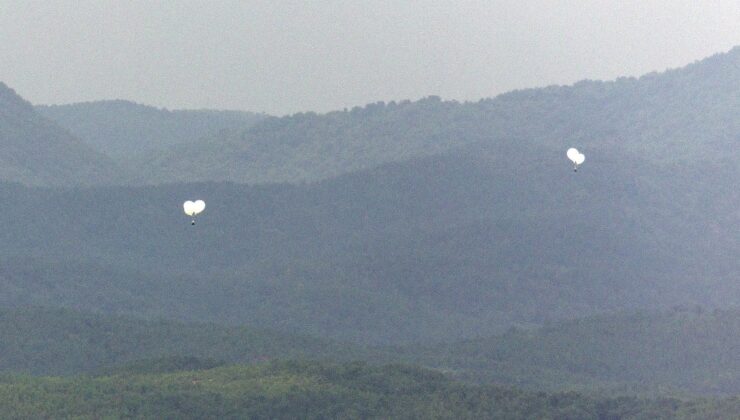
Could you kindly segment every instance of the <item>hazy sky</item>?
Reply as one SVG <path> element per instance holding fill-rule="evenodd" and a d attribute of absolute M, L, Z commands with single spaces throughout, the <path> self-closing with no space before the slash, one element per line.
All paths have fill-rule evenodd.
<path fill-rule="evenodd" d="M 685 0 L 479 1 L 277 1 L 40 1 L 0 0 L 0 79 L 33 103 L 61 103 L 120 98 L 168 108 L 229 108 L 282 114 L 306 110 L 326 111 L 380 100 L 413 99 L 434 94 L 447 99 L 474 100 L 518 88 L 571 83 L 581 79 L 608 79 L 677 67 L 740 44 L 740 1 Z"/>

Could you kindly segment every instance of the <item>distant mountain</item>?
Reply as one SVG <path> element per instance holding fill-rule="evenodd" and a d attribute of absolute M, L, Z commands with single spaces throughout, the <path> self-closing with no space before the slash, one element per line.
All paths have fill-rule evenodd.
<path fill-rule="evenodd" d="M 456 103 L 441 102 L 437 97 L 416 102 L 380 103 L 342 112 L 334 112 L 324 115 L 308 113 L 279 118 L 271 117 L 246 130 L 216 135 L 206 141 L 175 147 L 164 153 L 153 156 L 136 180 L 143 183 L 184 182 L 218 180 L 245 183 L 303 182 L 319 180 L 357 170 L 367 169 L 388 162 L 394 162 L 441 152 L 462 143 L 469 133 L 461 132 L 455 121 L 468 121 L 473 114 Z"/>
<path fill-rule="evenodd" d="M 176 147 L 151 159 L 146 170 L 139 172 L 138 181 L 148 183 L 218 180 L 249 183 L 316 181 L 354 171 L 451 150 L 465 145 L 481 143 L 493 146 L 505 139 L 525 139 L 539 150 L 563 152 L 574 145 L 584 150 L 587 158 L 616 149 L 635 157 L 668 166 L 683 162 L 721 161 L 736 164 L 740 137 L 740 46 L 726 53 L 716 55 L 682 68 L 635 78 L 622 78 L 609 82 L 585 81 L 573 85 L 521 90 L 473 103 L 459 103 L 432 97 L 415 102 L 379 103 L 326 114 L 305 113 L 281 118 L 269 118 L 248 129 L 216 135 L 206 141 Z"/>
<path fill-rule="evenodd" d="M 527 327 L 606 312 L 665 309 L 680 303 L 715 308 L 740 306 L 740 242 L 740 199 L 736 115 L 727 114 L 735 99 L 732 81 L 738 50 L 657 76 L 513 93 L 476 104 L 455 104 L 434 99 L 327 114 L 265 119 L 245 133 L 284 133 L 262 144 L 268 155 L 334 162 L 331 178 L 308 184 L 244 185 L 225 182 L 183 183 L 142 187 L 32 188 L 2 183 L 3 210 L 0 216 L 0 304 L 73 307 L 111 313 L 254 325 L 281 331 L 375 344 L 444 341 L 494 335 L 512 326 Z M 203 198 L 209 205 L 196 226 L 190 226 L 181 209 L 183 200 Z M 377 160 L 349 162 L 341 150 L 344 144 L 369 146 L 379 153 Z M 576 174 L 564 156 L 565 145 L 581 147 L 588 160 Z M 645 109 L 681 108 L 695 105 L 696 117 L 673 120 L 671 111 L 652 116 Z M 226 145 L 225 166 L 237 172 L 261 167 L 246 165 Z M 375 143 L 344 135 L 360 127 L 374 136 L 386 126 L 390 131 Z M 693 96 L 697 85 L 714 92 L 711 111 Z M 263 166 L 288 175 L 293 165 L 267 161 Z M 656 104 L 649 99 L 682 92 L 690 96 Z M 407 144 L 416 144 L 397 162 L 383 163 Z M 617 141 L 603 124 L 635 135 Z M 336 127 L 344 140 L 330 147 L 334 135 L 326 127 Z M 194 168 L 212 168 L 206 153 Z M 690 142 L 680 136 L 687 132 L 695 133 Z M 342 173 L 368 164 L 369 169 Z"/>
<path fill-rule="evenodd" d="M 594 155 L 617 150 L 631 156 L 666 166 L 685 162 L 722 161 L 726 164 L 735 163 L 740 137 L 740 123 L 736 117 L 740 109 L 740 46 L 726 53 L 719 54 L 678 69 L 607 82 L 583 81 L 571 86 L 557 86 L 516 91 L 476 102 L 461 103 L 430 97 L 419 101 L 383 102 L 325 114 L 303 113 L 279 118 L 245 112 L 200 110 L 170 111 L 119 100 L 35 107 L 39 113 L 54 121 L 95 149 L 110 156 L 126 167 L 131 176 L 117 179 L 117 183 L 152 184 L 179 182 L 224 181 L 241 183 L 312 182 L 392 162 L 399 162 L 482 144 L 491 148 L 508 138 L 526 141 L 540 151 L 562 151 L 572 146 L 582 148 L 589 162 Z M 90 183 L 107 184 L 105 178 L 90 177 Z"/>
<path fill-rule="evenodd" d="M 366 343 L 396 343 L 446 341 L 497 334 L 514 325 L 527 326 L 607 312 L 664 309 L 678 304 L 703 305 L 709 308 L 740 306 L 740 245 L 737 240 L 740 167 L 719 160 L 663 166 L 617 150 L 592 154 L 579 173 L 574 173 L 560 150 L 543 151 L 524 140 L 511 140 L 375 168 L 304 186 L 284 185 L 252 186 L 222 183 L 56 190 L 0 185 L 5 204 L 0 216 L 0 304 L 74 307 L 106 312 L 172 317 L 185 320 L 255 325 L 277 330 Z M 195 227 L 181 212 L 183 199 L 202 197 L 209 205 Z"/>
<path fill-rule="evenodd" d="M 740 393 L 740 360 L 737 356 L 740 345 L 740 309 L 709 311 L 696 307 L 692 308 L 677 308 L 664 313 L 602 316 L 555 324 L 532 330 L 513 329 L 501 336 L 427 348 L 413 348 L 408 350 L 409 360 L 444 370 L 460 378 L 488 383 L 495 382 L 542 390 L 577 389 L 592 392 L 600 388 L 625 392 L 668 392 L 736 395 Z"/>
<path fill-rule="evenodd" d="M 234 130 L 243 130 L 266 117 L 261 114 L 236 111 L 194 110 L 167 110 L 121 100 L 78 103 L 66 105 L 36 106 L 37 111 L 72 132 L 84 142 L 95 149 L 123 162 L 134 165 L 152 153 L 165 151 L 172 147 L 196 142 L 204 137 L 223 135 Z M 185 179 L 188 174 L 181 174 Z"/>
<path fill-rule="evenodd" d="M 104 154 L 93 150 L 60 126 L 37 113 L 31 104 L 21 98 L 11 89 L 0 82 L 0 152 L 0 181 L 9 182 L 17 182 L 29 185 L 56 186 L 65 186 L 120 183 L 124 174 L 119 166 Z"/>

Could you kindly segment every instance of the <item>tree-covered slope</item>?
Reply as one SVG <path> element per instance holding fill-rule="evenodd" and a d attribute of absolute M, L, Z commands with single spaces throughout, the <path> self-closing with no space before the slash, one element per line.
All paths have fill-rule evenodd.
<path fill-rule="evenodd" d="M 442 102 L 435 98 L 417 102 L 383 103 L 322 115 L 307 113 L 279 118 L 271 117 L 245 130 L 216 135 L 206 141 L 175 147 L 164 153 L 153 155 L 135 181 L 143 183 L 182 182 L 220 180 L 244 183 L 261 183 L 314 181 L 350 172 L 374 167 L 382 163 L 398 161 L 445 151 L 463 142 L 453 134 L 459 130 L 450 124 L 457 119 L 469 121 L 471 114 L 457 104 Z"/>
<path fill-rule="evenodd" d="M 221 365 L 225 363 L 251 363 L 280 358 L 295 358 L 338 362 L 363 360 L 374 363 L 409 363 L 426 366 L 468 382 L 505 385 L 540 391 L 574 390 L 588 393 L 621 394 L 648 393 L 654 395 L 740 395 L 740 366 L 736 356 L 740 343 L 740 310 L 706 312 L 698 308 L 680 309 L 654 314 L 601 316 L 553 324 L 537 329 L 513 329 L 499 336 L 435 346 L 363 347 L 249 327 L 230 327 L 204 323 L 187 323 L 88 313 L 65 309 L 21 308 L 0 311 L 0 372 L 39 375 L 63 375 L 106 372 L 160 372 Z"/>
<path fill-rule="evenodd" d="M 415 102 L 379 103 L 321 115 L 310 113 L 268 119 L 242 132 L 216 136 L 209 141 L 179 147 L 151 159 L 148 170 L 139 173 L 138 181 L 148 183 L 183 181 L 223 180 L 250 183 L 315 181 L 389 162 L 395 162 L 454 149 L 463 145 L 480 142 L 493 145 L 506 138 L 526 139 L 542 150 L 563 153 L 569 147 L 580 147 L 587 156 L 616 149 L 633 156 L 666 165 L 689 161 L 720 161 L 736 164 L 740 137 L 740 46 L 728 52 L 713 56 L 682 68 L 635 78 L 621 78 L 611 82 L 584 81 L 571 86 L 558 86 L 517 91 L 472 103 L 459 103 L 432 97 Z"/>
<path fill-rule="evenodd" d="M 592 154 L 588 165 L 575 174 L 559 153 L 538 151 L 523 141 L 500 142 L 492 152 L 485 148 L 393 164 L 306 186 L 277 185 L 187 184 L 141 188 L 109 188 L 53 190 L 4 185 L 0 191 L 7 201 L 0 218 L 0 256 L 0 288 L 5 305 L 69 306 L 111 312 L 239 324 L 248 323 L 268 328 L 374 343 L 446 340 L 492 335 L 514 325 L 540 324 L 549 320 L 580 317 L 607 311 L 665 308 L 678 304 L 700 304 L 711 308 L 736 305 L 740 302 L 738 246 L 738 167 L 720 162 L 666 167 L 618 153 Z M 204 198 L 209 205 L 196 226 L 190 226 L 181 209 L 183 199 Z M 522 149 L 526 153 L 502 160 L 497 152 Z"/>
<path fill-rule="evenodd" d="M 738 399 L 688 401 L 627 398 L 591 398 L 572 393 L 548 394 L 527 392 L 504 388 L 461 385 L 433 371 L 397 365 L 374 367 L 357 363 L 340 365 L 297 362 L 281 362 L 254 366 L 233 366 L 210 369 L 151 374 L 134 373 L 109 376 L 66 378 L 36 378 L 6 377 L 0 384 L 0 404 L 5 418 L 153 418 L 201 419 L 206 418 L 248 418 L 252 419 L 398 418 L 475 419 L 486 418 L 529 419 L 675 419 L 729 418 L 740 410 Z"/>
<path fill-rule="evenodd" d="M 733 395 L 740 394 L 740 360 L 737 356 L 740 346 L 740 309 L 707 311 L 697 308 L 679 308 L 659 314 L 646 314 L 601 316 L 554 324 L 533 330 L 513 329 L 500 336 L 432 347 L 407 349 L 408 359 L 454 373 L 457 377 L 475 381 L 504 383 L 521 387 L 550 390 L 571 388 L 592 391 L 599 389 L 660 392 L 718 394 Z"/>
<path fill-rule="evenodd" d="M 124 175 L 120 167 L 104 154 L 93 150 L 60 126 L 45 118 L 36 112 L 31 104 L 25 101 L 0 81 L 0 147 L 3 151 L 0 155 L 0 182 L 17 182 L 29 185 L 64 186 L 120 183 Z"/>
<path fill-rule="evenodd" d="M 188 360 L 193 357 L 223 363 L 262 361 L 277 358 L 296 358 L 320 360 L 355 360 L 367 357 L 367 350 L 322 340 L 245 327 L 227 327 L 202 323 L 190 324 L 161 320 L 143 320 L 139 318 L 111 316 L 60 309 L 24 308 L 12 310 L 0 310 L 0 373 L 26 373 L 36 375 L 64 375 L 96 372 L 143 359 L 162 358 L 160 363 Z M 129 367 L 137 368 L 137 363 Z"/>
<path fill-rule="evenodd" d="M 198 110 L 166 110 L 122 100 L 115 100 L 48 106 L 36 106 L 38 112 L 71 132 L 91 147 L 112 157 L 133 166 L 152 153 L 164 151 L 173 146 L 197 142 L 202 138 L 222 135 L 233 130 L 243 130 L 264 118 L 262 114 L 234 111 Z M 182 174 L 184 180 L 188 174 Z"/>

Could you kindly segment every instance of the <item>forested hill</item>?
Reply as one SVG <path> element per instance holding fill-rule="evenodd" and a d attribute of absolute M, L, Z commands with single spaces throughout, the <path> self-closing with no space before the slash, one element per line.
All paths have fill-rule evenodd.
<path fill-rule="evenodd" d="M 363 360 L 374 363 L 407 363 L 429 367 L 466 382 L 503 385 L 548 392 L 570 390 L 589 393 L 672 395 L 735 395 L 740 393 L 740 363 L 736 356 L 740 340 L 740 310 L 707 310 L 697 307 L 630 315 L 601 316 L 551 324 L 537 329 L 514 329 L 495 337 L 431 346 L 379 347 L 369 348 L 249 327 L 227 327 L 204 323 L 186 323 L 162 320 L 144 320 L 139 317 L 114 316 L 60 309 L 28 308 L 0 310 L 0 374 L 25 373 L 36 375 L 70 375 L 152 369 L 155 364 L 158 371 L 181 368 L 211 367 L 231 363 L 254 363 L 285 358 L 339 362 Z"/>
<path fill-rule="evenodd" d="M 96 152 L 66 130 L 37 113 L 31 105 L 0 81 L 0 147 L 3 151 L 0 155 L 0 182 L 17 182 L 29 185 L 47 185 L 64 186 L 120 183 L 125 177 L 121 168 L 104 154 Z"/>
<path fill-rule="evenodd" d="M 740 300 L 738 246 L 738 167 L 718 163 L 662 167 L 617 151 L 591 154 L 588 163 L 575 174 L 559 150 L 512 156 L 507 150 L 521 146 L 520 141 L 500 142 L 494 150 L 476 149 L 384 166 L 309 185 L 248 186 L 222 183 L 56 190 L 1 185 L 0 192 L 7 202 L 0 214 L 0 297 L 3 305 L 54 305 L 114 312 L 258 326 L 367 343 L 451 340 L 496 334 L 513 325 L 538 325 L 550 320 L 581 317 L 607 311 L 666 308 L 679 304 L 700 304 L 710 308 L 737 305 Z M 182 200 L 196 197 L 207 200 L 208 208 L 194 227 L 182 213 Z"/>
<path fill-rule="evenodd" d="M 594 154 L 618 151 L 628 156 L 667 166 L 696 162 L 736 164 L 740 131 L 740 46 L 731 50 L 675 70 L 606 82 L 584 81 L 571 86 L 557 86 L 516 91 L 476 102 L 459 103 L 431 97 L 414 102 L 406 101 L 374 104 L 325 114 L 303 113 L 279 118 L 245 112 L 211 111 L 170 111 L 123 101 L 104 101 L 57 106 L 40 106 L 35 109 L 98 151 L 113 157 L 129 176 L 119 173 L 114 179 L 88 170 L 84 182 L 104 185 L 113 183 L 154 184 L 177 182 L 226 181 L 241 183 L 312 182 L 392 162 L 399 162 L 480 144 L 493 150 L 503 141 L 518 139 L 523 143 L 510 152 L 531 159 L 534 152 L 558 151 L 560 159 L 564 150 L 575 145 L 585 152 L 589 162 Z M 62 176 L 44 178 L 43 171 L 52 171 L 56 165 L 83 171 L 86 167 L 111 166 L 110 161 L 87 152 L 75 153 L 77 145 L 61 148 L 53 165 L 27 168 L 22 175 L 6 175 L 3 180 L 17 180 L 32 184 L 77 184 Z M 28 118 L 11 115 L 18 106 L 8 106 L 9 89 L 4 88 L 5 102 L 0 103 L 4 117 L 0 127 L 14 141 L 27 135 L 24 146 L 43 151 L 50 139 L 68 138 L 45 125 L 46 131 L 12 128 Z M 30 112 L 29 105 L 13 95 L 13 101 L 25 103 L 23 112 Z"/>
<path fill-rule="evenodd" d="M 5 418 L 14 419 L 40 418 L 67 418 L 94 419 L 98 418 L 189 419 L 215 418 L 286 419 L 364 418 L 370 419 L 406 418 L 464 419 L 500 418 L 511 419 L 685 419 L 731 418 L 740 408 L 738 399 L 681 401 L 673 399 L 597 398 L 571 393 L 544 394 L 499 387 L 462 385 L 429 370 L 397 365 L 374 367 L 360 363 L 344 364 L 328 364 L 293 362 L 280 362 L 253 366 L 231 366 L 212 369 L 191 369 L 162 373 L 156 369 L 148 373 L 139 369 L 111 376 L 68 378 L 37 378 L 5 377 L 0 384 L 0 403 Z"/>
<path fill-rule="evenodd" d="M 505 383 L 519 387 L 550 390 L 575 389 L 594 391 L 600 388 L 628 392 L 667 392 L 736 395 L 740 392 L 740 359 L 736 356 L 740 345 L 740 309 L 708 311 L 700 307 L 674 309 L 661 313 L 600 316 L 559 323 L 532 330 L 513 329 L 500 336 L 426 348 L 407 348 L 408 359 L 444 370 L 460 378 L 487 383 Z"/>
<path fill-rule="evenodd" d="M 78 103 L 67 105 L 37 106 L 36 111 L 71 131 L 87 144 L 99 151 L 124 162 L 135 168 L 139 161 L 152 153 L 166 150 L 174 146 L 198 141 L 205 137 L 219 135 L 235 130 L 243 130 L 263 119 L 265 115 L 236 111 L 198 110 L 170 110 L 157 108 L 121 100 Z"/>
<path fill-rule="evenodd" d="M 667 166 L 688 162 L 721 162 L 737 165 L 740 135 L 740 46 L 726 53 L 716 55 L 682 68 L 635 78 L 621 78 L 611 82 L 585 81 L 570 85 L 517 91 L 472 103 L 460 103 L 432 97 L 415 102 L 379 103 L 326 114 L 304 113 L 281 118 L 269 118 L 242 132 L 215 136 L 208 140 L 178 147 L 152 158 L 147 167 L 139 172 L 138 182 L 151 183 L 206 180 L 224 180 L 250 183 L 314 181 L 382 164 L 438 153 L 472 143 L 483 143 L 494 147 L 504 139 L 526 140 L 528 146 L 515 149 L 516 154 L 532 158 L 535 150 L 564 152 L 568 147 L 576 146 L 585 151 L 588 160 L 596 153 L 618 150 L 629 155 Z"/>
<path fill-rule="evenodd" d="M 64 375 L 99 372 L 144 359 L 162 358 L 183 363 L 193 358 L 210 360 L 211 365 L 236 362 L 249 363 L 280 358 L 292 358 L 339 361 L 366 359 L 368 352 L 359 348 L 318 339 L 244 327 L 228 327 L 202 323 L 186 324 L 178 322 L 96 314 L 62 309 L 23 308 L 0 310 L 0 373 L 26 373 L 36 375 Z"/>

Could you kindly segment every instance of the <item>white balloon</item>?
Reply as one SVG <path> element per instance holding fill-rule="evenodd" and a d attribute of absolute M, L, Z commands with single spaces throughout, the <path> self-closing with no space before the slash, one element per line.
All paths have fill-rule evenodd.
<path fill-rule="evenodd" d="M 576 165 L 578 165 L 582 164 L 585 160 L 585 155 L 584 155 L 580 153 L 574 158 L 576 159 L 573 160 Z"/>
<path fill-rule="evenodd" d="M 580 152 L 575 148 L 569 148 L 566 154 L 569 159 L 575 163 L 576 162 L 576 158 L 580 155 Z"/>
<path fill-rule="evenodd" d="M 205 208 L 205 202 L 202 200 L 198 200 L 194 202 L 192 201 L 184 201 L 183 206 L 184 211 L 187 215 L 192 217 L 202 212 Z"/>
<path fill-rule="evenodd" d="M 185 201 L 183 205 L 184 212 L 189 216 L 194 216 L 195 214 L 195 203 L 192 201 Z"/>

